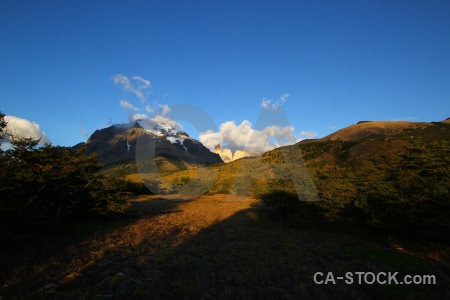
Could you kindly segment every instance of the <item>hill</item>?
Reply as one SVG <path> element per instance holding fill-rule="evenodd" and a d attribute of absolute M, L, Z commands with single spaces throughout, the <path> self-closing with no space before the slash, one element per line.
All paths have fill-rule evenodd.
<path fill-rule="evenodd" d="M 185 132 L 178 130 L 167 124 L 145 120 L 139 120 L 134 123 L 115 125 L 95 131 L 89 138 L 86 143 L 80 143 L 73 148 L 86 147 L 86 154 L 95 153 L 99 161 L 103 163 L 112 172 L 124 174 L 137 173 L 136 162 L 136 152 L 151 152 L 160 172 L 171 172 L 186 169 L 193 167 L 203 166 L 222 162 L 220 156 L 210 151 L 198 141 L 192 138 Z M 155 161 L 141 162 L 142 163 L 151 164 Z"/>
<path fill-rule="evenodd" d="M 308 216 L 300 212 L 301 218 L 313 218 L 325 220 L 347 220 L 381 228 L 395 228 L 412 232 L 422 231 L 435 236 L 446 237 L 444 228 L 450 229 L 450 143 L 450 124 L 446 122 L 417 123 L 413 122 L 365 122 L 347 127 L 322 139 L 299 143 L 267 152 L 259 157 L 248 157 L 225 164 L 219 164 L 208 166 L 202 174 L 187 170 L 163 175 L 162 180 L 172 193 L 176 193 L 184 183 L 192 182 L 210 195 L 225 193 L 250 195 L 259 198 L 276 207 L 288 207 L 292 211 L 310 211 Z M 300 200 L 321 200 L 319 201 L 297 201 Z"/>
<path fill-rule="evenodd" d="M 332 141 L 334 140 L 351 141 L 357 140 L 371 135 L 381 135 L 387 138 L 397 136 L 405 131 L 421 129 L 431 126 L 431 123 L 421 122 L 395 121 L 360 121 L 358 123 L 337 131 L 319 140 L 322 141 Z"/>
<path fill-rule="evenodd" d="M 245 157 L 226 164 L 222 163 L 186 166 L 187 157 L 179 157 L 187 152 L 179 142 L 175 151 L 168 154 L 168 148 L 160 147 L 161 151 L 154 158 L 124 161 L 109 165 L 104 173 L 124 175 L 133 181 L 143 181 L 152 192 L 168 198 L 194 199 L 201 195 L 229 194 L 246 195 L 258 198 L 273 207 L 289 209 L 301 218 L 328 221 L 348 221 L 380 228 L 421 232 L 425 234 L 443 238 L 446 230 L 450 230 L 450 137 L 450 123 L 446 120 L 441 122 L 359 122 L 320 139 L 306 141 L 272 150 L 256 157 Z M 126 130 L 128 140 L 123 139 L 121 144 L 132 143 L 131 134 L 140 128 Z M 157 139 L 149 138 L 150 142 L 158 145 Z M 165 142 L 169 147 L 171 142 Z"/>
<path fill-rule="evenodd" d="M 227 192 L 231 185 L 231 181 L 241 181 L 234 176 L 245 177 L 250 173 L 256 174 L 260 177 L 264 177 L 267 172 L 273 172 L 272 167 L 284 161 L 283 154 L 284 149 L 290 149 L 294 154 L 293 160 L 303 165 L 302 159 L 310 171 L 315 171 L 320 168 L 329 169 L 333 167 L 355 166 L 368 164 L 385 166 L 399 159 L 399 155 L 414 143 L 426 143 L 450 141 L 450 125 L 448 121 L 427 123 L 423 122 L 378 122 L 366 122 L 349 126 L 323 138 L 314 140 L 302 141 L 294 145 L 280 148 L 265 153 L 260 157 L 247 157 L 225 164 L 219 164 L 209 167 L 218 172 L 216 181 L 210 190 L 210 194 Z M 189 176 L 189 171 L 169 174 L 167 179 Z M 241 174 L 237 174 L 239 169 Z"/>
<path fill-rule="evenodd" d="M 170 142 L 158 143 L 155 160 L 156 168 L 149 168 L 142 165 L 136 167 L 135 152 L 126 150 L 128 142 L 132 151 L 135 147 L 137 137 L 143 133 L 139 131 L 139 126 L 130 129 L 126 128 L 118 131 L 112 127 L 94 133 L 86 145 L 89 151 L 97 151 L 101 161 L 106 162 L 107 172 L 128 175 L 131 179 L 140 181 L 142 177 L 150 181 L 159 181 L 153 184 L 163 186 L 166 193 L 176 193 L 178 187 L 195 179 L 202 190 L 208 185 L 208 194 L 223 193 L 242 193 L 242 186 L 249 186 L 248 180 L 253 180 L 256 175 L 261 178 L 274 178 L 274 167 L 279 169 L 276 173 L 283 173 L 282 169 L 286 167 L 279 164 L 283 155 L 278 148 L 256 157 L 244 157 L 232 162 L 227 165 L 221 164 L 217 154 L 213 158 L 208 149 L 202 149 L 201 154 L 209 159 L 192 164 L 192 158 L 186 156 L 186 152 L 179 144 L 174 150 Z M 299 176 L 310 176 L 307 171 L 314 172 L 318 168 L 334 168 L 339 165 L 360 164 L 367 166 L 377 164 L 383 169 L 389 163 L 394 163 L 402 152 L 414 142 L 427 143 L 435 141 L 449 140 L 449 119 L 441 122 L 413 122 L 363 121 L 337 131 L 321 139 L 303 141 L 294 146 L 284 148 L 290 150 L 293 154 L 292 159 L 304 174 Z M 203 169 L 202 175 L 197 174 L 197 166 L 215 165 L 209 168 Z M 101 150 L 97 150 L 104 144 L 111 144 Z M 139 168 L 140 176 L 136 176 Z"/>
<path fill-rule="evenodd" d="M 146 177 L 161 181 L 153 184 L 164 185 L 173 202 L 156 195 L 137 197 L 131 201 L 135 212 L 118 218 L 73 219 L 68 222 L 55 222 L 44 226 L 30 226 L 21 238 L 2 244 L 4 254 L 0 260 L 0 298 L 25 299 L 81 299 L 104 298 L 137 299 L 293 299 L 303 298 L 364 299 L 380 298 L 389 299 L 443 299 L 449 295 L 450 229 L 450 139 L 448 122 L 435 122 L 420 126 L 376 125 L 364 133 L 354 132 L 354 127 L 367 130 L 366 126 L 351 126 L 352 135 L 341 133 L 346 139 L 326 139 L 304 142 L 270 151 L 258 157 L 245 158 L 226 164 L 222 163 L 172 172 L 129 174 L 128 178 L 139 180 Z M 319 284 L 314 281 L 318 272 L 324 272 L 317 279 L 324 280 L 328 271 L 337 276 L 356 271 L 370 275 L 391 272 L 401 282 L 405 275 L 426 275 L 437 284 L 389 284 L 358 282 L 355 272 L 353 285 L 341 281 Z M 208 194 L 185 202 L 176 193 L 179 188 L 189 185 L 206 188 Z M 40 165 L 33 164 L 37 174 L 42 173 Z M 161 143 L 156 137 L 149 140 L 153 144 Z M 156 162 L 168 163 L 157 155 Z M 176 144 L 180 151 L 185 151 L 180 142 Z M 123 166 L 123 161 L 118 161 L 116 167 Z M 65 174 L 71 168 L 61 168 Z M 80 166 L 78 157 L 73 163 Z M 113 162 L 106 171 L 112 171 Z M 237 195 L 247 193 L 254 197 Z"/>

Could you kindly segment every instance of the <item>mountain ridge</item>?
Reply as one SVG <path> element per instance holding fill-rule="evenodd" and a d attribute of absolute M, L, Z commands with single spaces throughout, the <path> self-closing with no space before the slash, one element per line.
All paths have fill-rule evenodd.
<path fill-rule="evenodd" d="M 320 142 L 340 140 L 343 141 L 354 141 L 372 135 L 382 135 L 387 138 L 399 135 L 400 134 L 404 134 L 408 131 L 419 129 L 424 129 L 434 124 L 450 124 L 450 118 L 437 122 L 423 122 L 401 121 L 360 121 L 356 123 L 340 129 L 324 137 L 317 139 L 310 139 L 301 141 L 300 143 Z"/>
<path fill-rule="evenodd" d="M 250 176 L 270 177 L 272 173 L 267 165 L 284 163 L 283 151 L 291 149 L 295 155 L 290 159 L 294 161 L 304 159 L 309 172 L 322 175 L 314 177 L 331 176 L 335 173 L 341 174 L 344 170 L 359 166 L 363 168 L 368 165 L 374 170 L 378 168 L 387 169 L 395 165 L 408 148 L 416 144 L 427 145 L 436 142 L 450 142 L 450 119 L 445 122 L 395 122 L 383 121 L 354 124 L 339 130 L 332 134 L 320 139 L 301 141 L 295 144 L 281 147 L 268 151 L 257 157 L 249 157 L 224 164 L 213 165 L 211 169 L 220 170 L 216 180 L 209 190 L 208 194 L 225 193 L 240 193 L 233 186 L 238 186 Z M 192 176 L 188 171 L 180 171 L 167 177 L 173 179 Z M 264 189 L 264 184 L 255 183 L 254 190 Z M 210 177 L 196 179 L 205 182 Z M 376 171 L 372 174 L 380 174 L 384 172 Z M 329 181 L 323 181 L 325 187 Z"/>
<path fill-rule="evenodd" d="M 194 165 L 202 166 L 232 161 L 244 157 L 262 155 L 260 154 L 237 151 L 233 154 L 230 149 L 222 149 L 221 145 L 216 146 L 213 153 L 200 142 L 190 137 L 186 132 L 176 129 L 169 125 L 145 120 L 138 120 L 134 123 L 118 124 L 97 130 L 90 136 L 86 143 L 79 143 L 73 148 L 86 147 L 86 154 L 96 153 L 100 162 L 106 165 L 119 164 L 123 162 L 130 162 L 135 160 L 136 141 L 141 138 L 158 140 L 155 154 L 161 160 L 160 165 L 167 166 L 167 170 L 175 171 L 185 169 L 180 162 Z M 426 139 L 430 135 L 449 135 L 450 117 L 440 122 L 383 121 L 361 121 L 338 130 L 322 138 L 304 140 L 297 143 L 298 145 L 338 141 L 349 142 L 365 139 L 365 140 L 394 139 L 392 145 L 399 149 L 404 147 L 405 141 L 416 136 Z M 361 154 L 361 158 L 370 155 L 373 148 L 368 141 L 352 150 Z"/>
<path fill-rule="evenodd" d="M 155 153 L 156 156 L 170 156 L 176 158 L 189 164 L 206 165 L 223 162 L 219 155 L 213 153 L 200 142 L 190 137 L 186 132 L 176 129 L 170 125 L 148 120 L 138 120 L 133 123 L 118 124 L 97 130 L 90 136 L 86 142 L 77 144 L 74 148 L 86 147 L 86 154 L 96 153 L 98 160 L 107 165 L 135 159 L 135 152 L 138 140 L 145 141 L 156 140 Z"/>

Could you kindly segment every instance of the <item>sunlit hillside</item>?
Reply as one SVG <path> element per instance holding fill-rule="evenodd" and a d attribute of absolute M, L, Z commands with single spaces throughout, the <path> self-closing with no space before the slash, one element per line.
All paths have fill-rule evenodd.
<path fill-rule="evenodd" d="M 231 162 L 199 167 L 169 155 L 158 155 L 155 161 L 140 160 L 141 166 L 130 160 L 110 164 L 99 171 L 98 178 L 114 180 L 114 194 L 108 194 L 104 206 L 110 210 L 117 196 L 127 195 L 132 208 L 117 215 L 75 216 L 24 226 L 2 241 L 7 259 L 0 260 L 2 284 L 0 295 L 9 298 L 41 298 L 88 299 L 97 298 L 142 299 L 291 299 L 306 298 L 341 299 L 356 298 L 412 299 L 445 298 L 450 292 L 450 242 L 448 238 L 450 227 L 449 179 L 450 153 L 450 124 L 446 122 L 424 123 L 373 122 L 353 125 L 323 139 L 306 141 L 273 150 L 256 157 L 248 157 Z M 367 284 L 319 284 L 314 281 L 318 273 L 333 272 L 336 276 L 356 271 L 397 273 L 400 281 L 407 275 L 429 275 L 436 280 L 436 284 L 399 285 Z M 153 173 L 137 172 L 145 168 L 145 164 L 156 166 L 158 171 Z M 70 169 L 76 170 L 76 161 L 83 161 L 77 155 Z M 126 185 L 124 178 L 136 183 Z M 50 164 L 37 169 L 50 169 Z"/>

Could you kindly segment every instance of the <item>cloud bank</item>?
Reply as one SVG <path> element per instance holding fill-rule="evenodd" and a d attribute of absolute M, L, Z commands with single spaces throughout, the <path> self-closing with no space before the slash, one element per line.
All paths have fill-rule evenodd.
<path fill-rule="evenodd" d="M 234 121 L 228 121 L 221 124 L 218 133 L 211 130 L 199 133 L 200 141 L 208 148 L 212 150 L 218 144 L 233 151 L 241 149 L 263 153 L 278 147 L 295 143 L 296 139 L 293 132 L 293 127 L 289 126 L 285 126 L 283 127 L 275 125 L 268 126 L 262 130 L 258 130 L 252 129 L 252 125 L 248 120 L 244 120 L 241 124 L 237 125 Z"/>
<path fill-rule="evenodd" d="M 48 143 L 51 141 L 47 137 L 44 131 L 40 130 L 40 126 L 38 123 L 21 118 L 13 116 L 5 116 L 5 120 L 7 123 L 6 131 L 8 136 L 22 137 L 27 138 L 41 139 L 41 143 Z"/>
<path fill-rule="evenodd" d="M 221 124 L 219 131 L 207 130 L 209 131 L 199 133 L 199 140 L 208 148 L 212 151 L 219 143 L 223 149 L 228 149 L 232 151 L 241 150 L 253 151 L 261 153 L 283 146 L 292 144 L 299 141 L 312 138 L 317 135 L 314 131 L 301 131 L 296 138 L 293 126 L 288 126 L 270 125 L 261 130 L 252 129 L 252 125 L 249 120 L 245 120 L 236 125 L 235 121 L 228 121 Z M 154 103 L 150 105 L 143 95 L 142 90 L 151 87 L 150 82 L 142 77 L 134 76 L 131 80 L 121 74 L 117 74 L 112 78 L 116 84 L 121 84 L 125 92 L 132 92 L 136 97 L 140 99 L 142 108 L 140 108 L 125 100 L 119 102 L 120 106 L 127 111 L 129 122 L 134 122 L 140 119 L 148 119 L 156 122 L 168 124 L 175 128 L 182 130 L 183 126 L 178 122 L 169 118 L 168 114 L 171 110 L 170 106 L 166 104 L 160 104 Z M 281 111 L 282 106 L 290 95 L 284 92 L 276 101 L 264 98 L 262 99 L 261 108 L 268 111 L 275 112 Z"/>
<path fill-rule="evenodd" d="M 182 130 L 183 128 L 182 124 L 178 122 L 168 118 L 161 115 L 156 115 L 152 117 L 149 116 L 145 114 L 135 114 L 131 116 L 130 122 L 134 122 L 138 120 L 152 120 L 150 121 L 166 124 L 171 126 L 175 128 L 175 129 Z"/>
<path fill-rule="evenodd" d="M 301 131 L 299 134 L 299 140 L 297 141 L 300 141 L 306 139 L 312 139 L 316 137 L 317 135 L 317 133 L 316 132 L 311 130 L 312 131 Z"/>
<path fill-rule="evenodd" d="M 212 151 L 219 143 L 223 148 L 227 148 L 232 151 L 241 150 L 255 151 L 261 153 L 268 151 L 281 146 L 290 145 L 305 139 L 312 139 L 318 134 L 313 131 L 302 131 L 295 137 L 293 126 L 268 125 L 263 130 L 256 130 L 252 128 L 252 124 L 247 120 L 243 120 L 241 124 L 237 124 L 233 121 L 224 122 L 220 126 L 219 131 L 215 131 L 209 130 L 205 132 L 201 132 L 199 136 L 201 142 Z M 261 108 L 268 111 L 275 112 L 280 112 L 284 103 L 286 103 L 287 99 L 290 95 L 284 92 L 276 101 L 264 98 L 262 99 Z"/>

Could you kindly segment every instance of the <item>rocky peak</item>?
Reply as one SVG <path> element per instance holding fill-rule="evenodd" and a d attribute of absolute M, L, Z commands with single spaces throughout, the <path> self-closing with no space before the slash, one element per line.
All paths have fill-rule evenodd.
<path fill-rule="evenodd" d="M 218 154 L 222 159 L 225 163 L 229 162 L 245 157 L 257 156 L 261 154 L 255 151 L 243 150 L 236 150 L 233 155 L 233 153 L 230 149 L 226 148 L 222 148 L 221 144 L 217 144 L 214 149 L 214 153 Z"/>
<path fill-rule="evenodd" d="M 176 129 L 170 125 L 148 120 L 138 120 L 133 123 L 120 124 L 97 130 L 91 135 L 85 145 L 87 149 L 87 153 L 97 153 L 98 159 L 105 163 L 110 163 L 134 159 L 137 139 L 142 138 L 148 140 L 156 140 L 156 154 L 162 154 L 175 156 L 190 162 L 195 162 L 201 164 L 210 164 L 222 162 L 220 156 L 211 152 L 198 141 L 189 137 L 188 133 Z"/>

